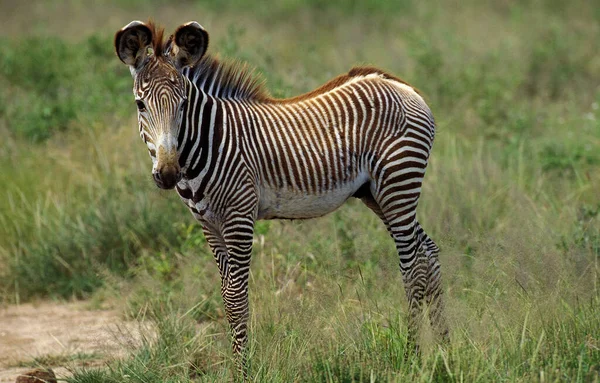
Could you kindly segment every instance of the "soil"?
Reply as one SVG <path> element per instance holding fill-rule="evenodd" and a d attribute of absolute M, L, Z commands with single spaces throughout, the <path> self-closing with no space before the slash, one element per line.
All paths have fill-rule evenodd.
<path fill-rule="evenodd" d="M 59 378 L 68 376 L 70 369 L 80 366 L 99 366 L 105 363 L 107 357 L 113 358 L 123 353 L 127 346 L 139 339 L 139 322 L 125 322 L 114 309 L 100 310 L 91 310 L 89 304 L 84 302 L 66 303 L 45 302 L 34 304 L 25 304 L 0 308 L 0 382 L 14 382 L 19 375 L 36 367 L 51 367 Z"/>

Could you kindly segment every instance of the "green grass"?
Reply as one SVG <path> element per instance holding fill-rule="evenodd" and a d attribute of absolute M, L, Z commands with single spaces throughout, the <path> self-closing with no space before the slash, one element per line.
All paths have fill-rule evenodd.
<path fill-rule="evenodd" d="M 234 366 L 219 290 L 219 275 L 198 226 L 174 194 L 157 191 L 150 178 L 151 164 L 137 133 L 129 72 L 112 53 L 111 33 L 138 15 L 106 21 L 104 8 L 118 9 L 124 17 L 140 9 L 172 28 L 188 19 L 198 19 L 211 33 L 211 51 L 248 61 L 264 73 L 273 95 L 288 96 L 309 90 L 356 64 L 372 63 L 407 79 L 424 93 L 436 116 L 438 132 L 418 211 L 421 224 L 442 248 L 441 258 L 452 337 L 447 349 L 438 349 L 427 327 L 423 332 L 423 356 L 406 356 L 406 302 L 392 242 L 378 219 L 356 200 L 324 218 L 307 222 L 259 222 L 252 266 L 250 366 L 253 382 L 454 381 L 598 381 L 600 360 L 600 201 L 600 91 L 598 87 L 600 12 L 589 2 L 526 1 L 517 3 L 443 2 L 438 7 L 421 2 L 304 2 L 290 0 L 267 6 L 253 2 L 191 2 L 168 4 L 130 0 L 123 5 L 107 0 L 98 6 L 44 3 L 44 19 L 36 20 L 36 13 L 27 16 L 36 26 L 29 35 L 2 35 L 0 49 L 0 183 L 0 299 L 4 304 L 49 297 L 118 300 L 126 317 L 155 321 L 157 334 L 150 333 L 123 359 L 109 360 L 104 368 L 76 370 L 71 382 L 151 382 L 220 381 L 229 379 Z M 62 6 L 72 11 L 79 24 L 60 20 Z M 62 29 L 86 31 L 73 37 Z"/>
<path fill-rule="evenodd" d="M 431 347 L 422 357 L 412 355 L 406 356 L 406 330 L 403 318 L 361 307 L 367 315 L 357 313 L 344 315 L 342 324 L 339 311 L 334 314 L 339 319 L 326 328 L 312 326 L 307 314 L 297 310 L 294 316 L 284 317 L 275 309 L 253 315 L 253 333 L 250 353 L 252 381 L 286 382 L 293 381 L 329 382 L 416 381 L 539 381 L 543 380 L 594 381 L 598 379 L 600 354 L 598 339 L 594 337 L 600 324 L 597 314 L 599 301 L 595 298 L 577 308 L 562 304 L 560 312 L 545 313 L 543 320 L 533 319 L 535 308 L 523 313 L 510 328 L 504 328 L 498 323 L 488 329 L 489 339 L 477 339 L 472 335 L 468 324 L 455 325 L 452 344 L 445 349 Z M 190 316 L 173 314 L 172 307 L 164 307 L 157 316 L 157 334 L 155 339 L 145 339 L 140 347 L 131 350 L 130 358 L 112 361 L 107 369 L 78 370 L 68 382 L 156 382 L 221 381 L 229 379 L 235 364 L 224 350 L 227 346 L 219 324 L 210 324 L 200 328 Z M 316 314 L 318 324 L 323 311 L 312 310 L 312 317 Z M 255 323 L 260 316 L 262 324 Z"/>
<path fill-rule="evenodd" d="M 0 74 L 3 86 L 3 98 L 11 101 L 4 104 L 2 115 L 8 122 L 7 127 L 18 135 L 33 141 L 42 141 L 48 139 L 54 133 L 67 130 L 83 129 L 95 122 L 106 112 L 113 111 L 116 117 L 121 117 L 125 114 L 117 107 L 126 100 L 126 91 L 130 86 L 128 79 L 117 70 L 121 66 L 115 61 L 110 38 L 94 36 L 76 44 L 68 43 L 59 37 L 46 36 L 18 39 L 0 38 Z"/>

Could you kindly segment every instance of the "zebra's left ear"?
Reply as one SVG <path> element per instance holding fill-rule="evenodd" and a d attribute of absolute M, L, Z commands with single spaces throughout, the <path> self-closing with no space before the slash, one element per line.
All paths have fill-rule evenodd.
<path fill-rule="evenodd" d="M 207 49 L 209 39 L 208 34 L 200 24 L 194 21 L 179 26 L 174 33 L 171 50 L 171 55 L 178 69 L 194 64 L 204 55 Z"/>

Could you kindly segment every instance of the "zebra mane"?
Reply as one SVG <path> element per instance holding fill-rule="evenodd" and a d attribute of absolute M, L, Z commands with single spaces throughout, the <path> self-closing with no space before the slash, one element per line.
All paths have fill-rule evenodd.
<path fill-rule="evenodd" d="M 264 78 L 256 72 L 254 68 L 246 63 L 232 60 L 221 61 L 218 57 L 207 54 L 191 67 L 183 71 L 188 78 L 207 94 L 219 98 L 276 103 L 292 103 L 302 101 L 330 91 L 357 77 L 362 77 L 370 75 L 377 75 L 385 79 L 393 80 L 411 86 L 407 82 L 380 69 L 370 66 L 361 66 L 352 68 L 349 72 L 335 77 L 319 87 L 307 93 L 288 98 L 280 99 L 272 98 L 266 87 Z M 421 94 L 419 90 L 413 87 L 417 93 Z"/>
<path fill-rule="evenodd" d="M 218 57 L 207 54 L 201 58 L 198 62 L 189 68 L 185 69 L 182 73 L 186 76 L 202 90 L 209 95 L 220 98 L 241 100 L 262 101 L 270 100 L 270 96 L 265 87 L 265 82 L 263 77 L 255 72 L 254 68 L 245 63 L 231 60 L 222 60 Z"/>
<path fill-rule="evenodd" d="M 154 55 L 158 57 L 163 56 L 165 49 L 168 45 L 163 42 L 164 38 L 164 28 L 159 26 L 151 18 L 147 20 L 146 26 L 151 30 L 152 39 L 151 44 L 154 51 Z M 171 40 L 171 37 L 168 39 Z"/>

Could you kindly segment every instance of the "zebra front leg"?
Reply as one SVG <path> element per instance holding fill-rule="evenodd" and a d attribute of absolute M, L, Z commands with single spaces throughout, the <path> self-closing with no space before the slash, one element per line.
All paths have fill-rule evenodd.
<path fill-rule="evenodd" d="M 221 286 L 222 288 L 225 281 L 225 277 L 228 267 L 228 262 L 227 249 L 223 239 L 219 232 L 210 226 L 206 225 L 203 225 L 203 229 L 204 235 L 213 254 L 214 258 L 219 270 L 221 278 Z"/>
<path fill-rule="evenodd" d="M 247 323 L 249 315 L 249 308 L 248 285 L 254 226 L 254 218 L 251 212 L 245 214 L 237 212 L 229 215 L 222 226 L 222 233 L 227 252 L 228 262 L 224 277 L 221 291 L 225 307 L 226 314 L 233 336 L 233 342 L 232 347 L 238 370 L 245 381 L 247 375 L 247 352 L 246 347 L 248 339 L 247 328 Z"/>
<path fill-rule="evenodd" d="M 225 306 L 226 316 L 231 330 L 232 338 L 232 349 L 236 362 L 236 366 L 241 377 L 245 380 L 247 376 L 247 351 L 246 349 L 248 337 L 247 330 L 247 323 L 249 315 L 248 290 L 248 276 L 236 277 L 237 274 L 246 274 L 247 272 L 240 268 L 236 267 L 230 267 L 226 283 L 221 292 Z"/>
<path fill-rule="evenodd" d="M 232 334 L 232 348 L 238 372 L 244 381 L 247 376 L 246 355 L 245 351 L 247 339 L 248 299 L 248 271 L 252 242 L 252 238 L 243 240 L 236 235 L 237 231 L 226 224 L 222 233 L 208 226 L 204 226 L 204 233 L 218 266 L 221 278 L 221 293 L 225 308 L 226 315 Z"/>

